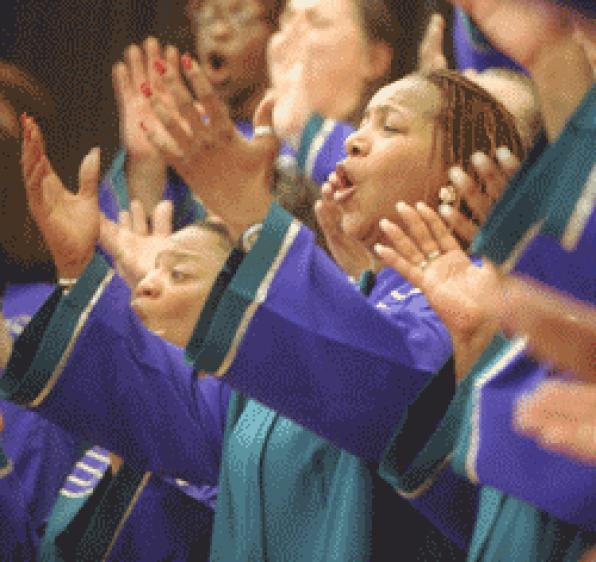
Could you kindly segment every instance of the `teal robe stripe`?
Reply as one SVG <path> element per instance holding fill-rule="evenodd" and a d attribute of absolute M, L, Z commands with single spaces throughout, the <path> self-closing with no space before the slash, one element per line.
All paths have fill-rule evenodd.
<path fill-rule="evenodd" d="M 127 181 L 125 169 L 127 154 L 125 149 L 120 149 L 116 155 L 109 170 L 106 175 L 106 179 L 116 198 L 119 210 L 129 210 L 130 203 L 129 198 Z"/>
<path fill-rule="evenodd" d="M 596 143 L 596 85 L 593 85 L 555 143 L 547 147 L 542 146 L 535 163 L 530 158 L 512 180 L 504 196 L 497 204 L 472 245 L 472 253 L 486 256 L 496 263 L 501 264 L 508 260 L 526 233 L 536 225 L 541 225 L 544 232 L 560 239 L 566 228 L 582 189 L 594 165 L 594 147 Z M 556 186 L 556 189 L 545 189 L 545 185 Z"/>
<path fill-rule="evenodd" d="M 575 525 L 562 522 L 537 509 L 528 503 L 488 486 L 483 486 L 481 493 L 481 502 L 482 508 L 479 512 L 474 536 L 468 552 L 467 562 L 491 562 L 496 561 L 519 562 L 542 562 L 546 561 L 567 562 L 578 562 L 585 551 L 592 545 L 596 544 L 596 534 L 578 530 Z"/>
<path fill-rule="evenodd" d="M 209 306 L 204 308 L 197 324 L 201 328 L 209 326 L 200 349 L 187 347 L 187 356 L 193 363 L 196 371 L 206 371 L 221 376 L 232 361 L 242 336 L 259 303 L 264 301 L 276 268 L 282 259 L 298 230 L 300 224 L 274 201 L 263 224 L 263 229 L 251 251 L 243 260 L 219 301 L 217 308 L 214 313 L 212 307 L 221 288 L 217 285 L 208 302 Z M 206 318 L 212 314 L 211 322 Z"/>
<path fill-rule="evenodd" d="M 315 138 L 323 126 L 325 119 L 320 115 L 314 112 L 311 116 L 304 127 L 301 138 L 297 157 L 297 161 L 299 169 L 302 173 L 305 173 L 307 160 L 311 152 L 312 145 Z"/>
<path fill-rule="evenodd" d="M 470 375 L 460 382 L 450 402 L 443 411 L 444 415 L 425 444 L 419 444 L 420 426 L 428 422 L 426 418 L 434 416 L 441 411 L 441 405 L 444 401 L 444 387 L 439 376 L 432 380 L 420 394 L 417 400 L 409 410 L 405 420 L 398 426 L 394 439 L 389 443 L 380 466 L 381 474 L 401 493 L 408 497 L 415 496 L 424 491 L 433 483 L 454 453 L 460 434 L 469 435 L 470 429 L 468 421 L 471 414 L 469 400 L 484 366 L 497 362 L 503 352 L 503 345 L 507 340 L 500 335 L 496 336 L 477 362 Z"/>
<path fill-rule="evenodd" d="M 79 280 L 67 296 L 61 299 L 61 291 L 57 290 L 44 305 L 25 329 L 19 341 L 19 348 L 9 362 L 6 373 L 0 381 L 0 397 L 22 405 L 39 406 L 53 387 L 67 361 L 88 313 L 97 301 L 113 275 L 113 271 L 108 266 L 104 259 L 96 255 Z M 40 345 L 38 339 L 51 320 L 52 330 L 51 337 L 44 337 Z"/>
<path fill-rule="evenodd" d="M 127 154 L 125 149 L 120 149 L 116 155 L 108 171 L 101 184 L 99 191 L 99 200 L 100 208 L 105 215 L 112 220 L 117 220 L 119 211 L 129 210 L 130 204 L 129 189 L 126 174 L 126 164 Z M 194 198 L 186 186 L 173 170 L 166 168 L 167 175 L 162 197 L 173 202 L 174 208 L 172 222 L 176 230 L 194 222 L 205 218 L 206 212 L 202 204 Z"/>
<path fill-rule="evenodd" d="M 143 490 L 151 477 L 151 473 L 123 464 L 110 483 L 92 518 L 86 531 L 76 549 L 76 560 L 82 562 L 87 561 L 92 562 L 108 558 L 112 547 L 117 539 L 120 532 Z"/>
<path fill-rule="evenodd" d="M 375 285 L 376 281 L 376 276 L 374 272 L 370 270 L 365 270 L 360 276 L 358 283 L 359 290 L 366 296 L 370 295 Z"/>

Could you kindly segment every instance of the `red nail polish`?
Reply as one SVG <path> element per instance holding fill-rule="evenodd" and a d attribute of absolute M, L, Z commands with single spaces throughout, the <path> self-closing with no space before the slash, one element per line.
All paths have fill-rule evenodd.
<path fill-rule="evenodd" d="M 20 117 L 21 125 L 21 126 L 24 130 L 27 124 L 27 116 L 26 112 L 23 112 Z"/>
<path fill-rule="evenodd" d="M 30 141 L 32 136 L 32 134 L 31 129 L 27 127 L 25 131 L 25 134 L 26 140 Z"/>
<path fill-rule="evenodd" d="M 146 132 L 148 130 L 146 126 L 142 120 L 140 123 L 140 128 L 144 131 Z"/>
<path fill-rule="evenodd" d="M 150 85 L 148 82 L 144 82 L 141 86 L 140 88 L 143 95 L 148 98 L 152 95 L 152 90 Z"/>
<path fill-rule="evenodd" d="M 192 60 L 190 54 L 186 53 L 181 58 L 181 63 L 184 69 L 189 70 L 191 69 L 192 64 Z"/>
<path fill-rule="evenodd" d="M 167 69 L 166 64 L 163 60 L 159 59 L 157 59 L 154 63 L 154 67 L 157 72 L 161 75 L 165 74 Z"/>

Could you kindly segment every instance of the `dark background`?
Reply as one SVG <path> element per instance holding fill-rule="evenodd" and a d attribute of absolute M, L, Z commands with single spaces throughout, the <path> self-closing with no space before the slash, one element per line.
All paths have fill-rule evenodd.
<path fill-rule="evenodd" d="M 0 58 L 21 66 L 44 84 L 54 99 L 58 116 L 46 132 L 48 139 L 48 151 L 58 170 L 70 185 L 75 185 L 78 165 L 82 156 L 93 146 L 101 145 L 103 170 L 110 161 L 118 145 L 117 116 L 111 82 L 111 66 L 122 54 L 128 43 L 142 41 L 148 34 L 154 34 L 164 42 L 173 42 L 183 51 L 193 50 L 193 41 L 184 11 L 186 0 L 22 0 L 0 2 Z M 415 0 L 412 21 L 403 26 L 419 35 L 432 11 L 448 12 L 448 5 L 440 0 Z"/>

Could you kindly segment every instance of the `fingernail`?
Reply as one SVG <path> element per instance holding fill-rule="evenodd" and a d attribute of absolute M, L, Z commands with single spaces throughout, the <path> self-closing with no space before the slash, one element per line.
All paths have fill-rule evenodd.
<path fill-rule="evenodd" d="M 24 129 L 26 127 L 27 123 L 27 116 L 26 112 L 23 112 L 20 117 L 21 127 Z"/>
<path fill-rule="evenodd" d="M 449 179 L 452 183 L 456 184 L 460 184 L 464 183 L 466 179 L 466 175 L 463 169 L 458 166 L 454 166 L 449 169 L 448 174 Z"/>
<path fill-rule="evenodd" d="M 192 60 L 190 54 L 186 53 L 181 57 L 181 63 L 184 69 L 186 70 L 190 70 L 192 66 Z"/>
<path fill-rule="evenodd" d="M 376 243 L 373 248 L 375 253 L 380 256 L 381 256 L 384 246 L 380 244 Z"/>
<path fill-rule="evenodd" d="M 150 84 L 147 82 L 143 82 L 145 83 L 142 83 L 140 88 L 143 95 L 148 98 L 152 95 L 152 90 Z"/>
<path fill-rule="evenodd" d="M 396 205 L 396 210 L 400 213 L 404 212 L 406 210 L 407 206 L 403 201 L 399 201 Z"/>
<path fill-rule="evenodd" d="M 503 161 L 506 160 L 512 156 L 512 154 L 508 147 L 504 146 L 500 147 L 496 150 L 496 156 L 499 161 Z"/>
<path fill-rule="evenodd" d="M 454 203 L 457 199 L 457 192 L 453 186 L 447 186 L 441 188 L 439 192 L 439 198 L 441 202 L 448 205 Z"/>
<path fill-rule="evenodd" d="M 440 204 L 438 210 L 440 215 L 444 218 L 447 218 L 452 215 L 453 209 L 451 205 L 444 204 Z"/>
<path fill-rule="evenodd" d="M 30 141 L 32 137 L 32 132 L 30 128 L 27 128 L 25 134 L 27 140 Z"/>
<path fill-rule="evenodd" d="M 425 204 L 422 202 L 417 202 L 415 206 L 416 210 L 420 211 L 424 209 L 425 208 Z"/>
<path fill-rule="evenodd" d="M 166 63 L 162 60 L 161 59 L 157 59 L 154 63 L 154 67 L 157 72 L 162 76 L 166 73 L 167 67 Z"/>
<path fill-rule="evenodd" d="M 485 171 L 488 165 L 488 160 L 485 154 L 479 152 L 475 152 L 471 157 L 471 161 L 474 166 L 480 171 Z"/>
<path fill-rule="evenodd" d="M 384 218 L 380 220 L 379 223 L 380 228 L 384 231 L 388 230 L 389 228 L 390 223 L 388 219 Z"/>
<path fill-rule="evenodd" d="M 142 120 L 140 123 L 140 128 L 144 131 L 146 132 L 148 130 L 146 126 Z"/>

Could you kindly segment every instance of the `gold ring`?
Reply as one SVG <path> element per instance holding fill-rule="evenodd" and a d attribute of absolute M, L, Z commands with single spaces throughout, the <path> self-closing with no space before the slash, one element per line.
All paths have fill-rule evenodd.
<path fill-rule="evenodd" d="M 427 257 L 428 262 L 431 262 L 439 257 L 440 257 L 441 253 L 439 250 L 434 250 L 428 254 Z"/>

